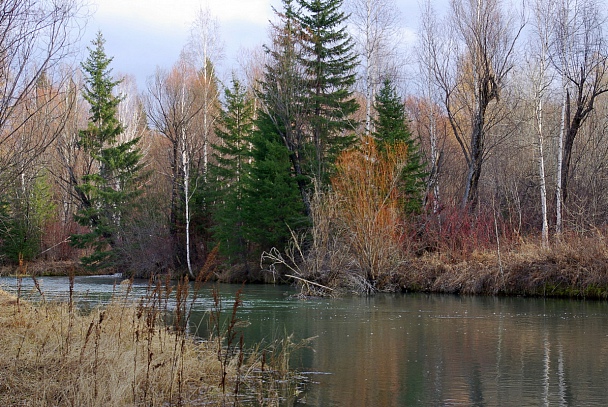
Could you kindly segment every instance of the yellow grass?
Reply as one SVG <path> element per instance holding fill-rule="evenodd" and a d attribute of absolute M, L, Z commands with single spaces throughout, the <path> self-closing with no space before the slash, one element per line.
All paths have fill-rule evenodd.
<path fill-rule="evenodd" d="M 255 386 L 261 370 L 260 359 L 253 355 L 242 366 L 237 352 L 225 362 L 218 360 L 218 341 L 202 342 L 161 323 L 161 313 L 147 306 L 121 303 L 117 301 L 104 308 L 96 309 L 85 315 L 76 311 L 68 304 L 51 304 L 33 305 L 23 302 L 0 289 L 0 406 L 113 406 L 222 405 L 231 404 L 234 396 L 230 394 L 238 382 Z M 220 384 L 224 369 L 227 373 L 226 391 L 222 391 Z"/>

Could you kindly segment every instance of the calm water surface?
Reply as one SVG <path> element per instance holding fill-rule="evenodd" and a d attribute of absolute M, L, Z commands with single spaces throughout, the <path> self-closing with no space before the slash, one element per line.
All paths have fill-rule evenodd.
<path fill-rule="evenodd" d="M 298 300 L 289 296 L 295 292 L 286 286 L 220 285 L 219 289 L 225 309 L 229 312 L 236 290 L 242 289 L 243 305 L 239 313 L 240 319 L 251 323 L 243 331 L 246 342 L 271 341 L 291 333 L 296 340 L 315 337 L 310 348 L 295 353 L 292 366 L 305 373 L 309 380 L 294 406 L 605 406 L 608 402 L 608 303 L 516 298 L 469 297 L 413 294 L 328 299 Z M 115 284 L 121 280 L 105 277 L 76 277 L 75 290 L 79 301 L 92 304 L 107 301 L 118 289 Z M 47 299 L 67 297 L 68 282 L 67 278 L 41 278 L 41 287 Z M 204 287 L 196 304 L 192 322 L 203 335 L 206 324 L 197 322 L 213 305 L 210 287 Z M 21 291 L 23 296 L 40 297 L 30 279 L 23 279 Z M 0 288 L 16 291 L 16 278 L 0 278 Z M 145 295 L 147 282 L 136 282 L 133 295 Z"/>

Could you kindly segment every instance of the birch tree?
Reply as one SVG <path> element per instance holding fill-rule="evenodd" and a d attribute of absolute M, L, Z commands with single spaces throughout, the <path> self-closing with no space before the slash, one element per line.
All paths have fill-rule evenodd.
<path fill-rule="evenodd" d="M 198 73 L 197 78 L 200 89 L 202 106 L 198 115 L 201 122 L 200 130 L 202 141 L 202 170 L 205 175 L 207 171 L 211 152 L 210 146 L 216 119 L 219 112 L 219 103 L 220 89 L 217 85 L 216 65 L 223 59 L 223 44 L 219 34 L 220 30 L 219 21 L 211 13 L 208 7 L 200 9 L 193 23 L 188 44 L 185 53 L 189 61 Z"/>
<path fill-rule="evenodd" d="M 429 140 L 430 150 L 428 159 L 429 167 L 429 174 L 427 180 L 427 190 L 425 196 L 425 200 L 432 194 L 432 207 L 433 213 L 438 213 L 441 200 L 441 193 L 439 183 L 440 166 L 442 154 L 441 142 L 439 134 L 438 124 L 440 99 L 437 88 L 433 86 L 434 78 L 434 73 L 439 71 L 438 53 L 441 53 L 442 45 L 438 42 L 442 41 L 434 30 L 438 27 L 435 13 L 430 0 L 426 0 L 422 5 L 420 34 L 417 49 L 417 55 L 419 66 L 421 92 L 428 107 L 426 110 L 428 121 L 425 132 Z M 422 120 L 418 120 L 419 125 Z M 423 132 L 419 131 L 419 136 Z"/>
<path fill-rule="evenodd" d="M 365 133 L 368 137 L 373 130 L 373 104 L 375 97 L 383 78 L 393 76 L 396 69 L 396 56 L 398 52 L 399 42 L 398 32 L 400 23 L 399 12 L 394 0 L 350 0 L 346 5 L 350 15 L 350 27 L 360 61 L 360 81 L 365 98 Z M 390 78 L 393 82 L 395 78 Z"/>
<path fill-rule="evenodd" d="M 170 142 L 169 160 L 171 171 L 169 175 L 171 182 L 171 194 L 169 224 L 175 252 L 176 266 L 182 266 L 184 261 L 190 275 L 194 277 L 191 260 L 190 230 L 192 189 L 190 183 L 193 175 L 198 174 L 198 168 L 193 168 L 193 163 L 197 162 L 204 148 L 204 142 L 195 128 L 196 120 L 204 105 L 202 93 L 196 88 L 197 81 L 196 72 L 182 59 L 169 74 L 158 69 L 153 81 L 149 86 L 146 101 L 146 110 L 152 126 Z M 179 244 L 178 233 L 178 219 L 182 210 L 184 214 L 185 243 L 183 247 Z"/>
<path fill-rule="evenodd" d="M 534 36 L 531 41 L 531 57 L 530 62 L 533 99 L 535 105 L 534 112 L 534 118 L 538 159 L 538 174 L 540 182 L 539 188 L 542 218 L 541 241 L 542 247 L 549 248 L 549 233 L 547 199 L 547 190 L 545 170 L 545 153 L 544 149 L 545 139 L 545 115 L 544 106 L 553 78 L 550 71 L 550 61 L 549 46 L 551 39 L 551 30 L 549 18 L 555 11 L 552 3 L 544 0 L 536 0 L 533 6 L 533 28 Z"/>

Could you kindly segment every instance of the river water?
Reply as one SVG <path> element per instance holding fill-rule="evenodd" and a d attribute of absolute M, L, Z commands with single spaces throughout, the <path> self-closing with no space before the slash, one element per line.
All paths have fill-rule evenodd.
<path fill-rule="evenodd" d="M 293 406 L 605 406 L 608 402 L 608 306 L 607 302 L 516 298 L 474 297 L 416 294 L 381 295 L 362 297 L 299 300 L 290 296 L 295 293 L 290 287 L 266 285 L 218 285 L 226 315 L 231 309 L 236 290 L 241 290 L 243 303 L 237 316 L 248 323 L 242 330 L 246 343 L 267 342 L 292 334 L 295 340 L 314 337 L 309 348 L 294 352 L 292 364 L 309 379 Z M 79 302 L 95 305 L 110 298 L 120 280 L 108 277 L 76 277 L 75 296 Z M 198 322 L 213 306 L 211 287 L 203 288 L 193 310 L 192 325 L 202 336 L 207 325 Z M 67 298 L 69 280 L 59 277 L 47 277 L 39 280 L 46 299 Z M 21 293 L 24 297 L 41 298 L 30 279 L 22 279 Z M 0 288 L 11 291 L 17 290 L 17 279 L 0 277 Z M 132 295 L 145 295 L 148 282 L 135 282 Z"/>

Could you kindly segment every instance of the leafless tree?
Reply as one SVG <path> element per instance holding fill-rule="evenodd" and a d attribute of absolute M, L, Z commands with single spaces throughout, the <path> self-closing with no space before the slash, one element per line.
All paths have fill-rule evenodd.
<path fill-rule="evenodd" d="M 373 101 L 383 78 L 393 73 L 396 68 L 396 58 L 399 46 L 399 34 L 400 15 L 394 0 L 351 0 L 346 3 L 350 16 L 349 21 L 352 33 L 360 59 L 360 80 L 365 98 L 365 134 L 370 135 L 373 130 Z"/>
<path fill-rule="evenodd" d="M 462 207 L 470 205 L 473 209 L 477 204 L 479 182 L 483 163 L 491 147 L 488 138 L 490 131 L 501 121 L 501 116 L 490 112 L 496 111 L 509 74 L 512 69 L 516 42 L 523 28 L 523 22 L 519 25 L 516 18 L 505 13 L 501 0 L 451 0 L 449 16 L 444 22 L 427 27 L 427 56 L 425 62 L 442 94 L 443 104 L 446 111 L 454 134 L 460 146 L 467 164 L 467 171 L 462 202 Z M 427 19 L 430 23 L 435 20 Z"/>
<path fill-rule="evenodd" d="M 75 34 L 79 34 L 76 23 L 82 8 L 76 0 L 6 0 L 0 2 L 0 172 L 2 176 L 0 188 L 4 188 L 16 176 L 22 173 L 26 167 L 44 151 L 61 132 L 66 115 L 63 101 L 63 93 L 67 88 L 63 83 L 68 76 L 62 68 L 71 52 Z M 38 128 L 41 133 L 32 134 L 24 130 L 35 120 L 39 126 L 44 117 L 48 123 L 44 129 Z"/>
<path fill-rule="evenodd" d="M 551 17 L 555 12 L 555 5 L 553 1 L 535 0 L 532 10 L 532 29 L 533 33 L 529 45 L 530 58 L 529 63 L 532 97 L 534 104 L 534 118 L 538 159 L 538 169 L 542 223 L 541 236 L 541 243 L 544 248 L 549 247 L 549 235 L 546 174 L 545 163 L 545 139 L 546 131 L 545 127 L 546 115 L 544 107 L 555 75 L 552 74 L 550 63 L 549 45 L 551 41 Z"/>
<path fill-rule="evenodd" d="M 220 28 L 218 19 L 213 16 L 208 8 L 204 9 L 200 8 L 193 24 L 188 45 L 184 50 L 184 54 L 189 62 L 198 73 L 199 87 L 202 93 L 201 98 L 203 105 L 199 114 L 201 124 L 200 128 L 203 145 L 202 164 L 203 171 L 206 176 L 209 161 L 212 137 L 219 106 L 220 88 L 217 84 L 217 73 L 216 66 L 223 58 L 223 44 L 219 35 Z"/>
<path fill-rule="evenodd" d="M 557 191 L 556 196 L 557 216 L 556 231 L 562 232 L 562 204 L 567 202 L 569 181 L 573 148 L 575 140 L 582 126 L 593 110 L 597 98 L 608 90 L 607 72 L 608 68 L 608 47 L 603 31 L 605 16 L 597 0 L 556 0 L 555 24 L 553 29 L 552 54 L 555 66 L 562 77 L 563 96 L 563 115 L 559 146 Z"/>
<path fill-rule="evenodd" d="M 420 83 L 421 92 L 428 105 L 425 114 L 429 118 L 425 126 L 422 120 L 416 120 L 419 125 L 418 136 L 422 137 L 424 132 L 429 141 L 430 150 L 426 161 L 430 164 L 425 200 L 432 194 L 432 205 L 433 213 L 438 213 L 441 200 L 441 194 L 439 182 L 440 167 L 443 151 L 439 128 L 439 106 L 441 102 L 440 95 L 437 88 L 433 86 L 434 75 L 432 70 L 435 66 L 434 60 L 438 49 L 436 34 L 433 30 L 437 28 L 434 11 L 430 0 L 428 0 L 422 4 L 421 21 L 421 27 L 417 49 L 417 56 L 419 63 Z"/>
<path fill-rule="evenodd" d="M 205 143 L 195 127 L 197 117 L 204 107 L 203 94 L 197 86 L 197 73 L 182 59 L 169 74 L 158 69 L 153 81 L 149 83 L 147 96 L 145 104 L 149 120 L 153 128 L 165 137 L 170 143 L 171 147 L 169 159 L 171 170 L 170 177 L 172 186 L 170 212 L 171 234 L 173 238 L 176 252 L 180 252 L 177 236 L 177 221 L 180 201 L 184 204 L 186 225 L 185 226 L 186 237 L 185 254 L 189 273 L 194 276 L 191 263 L 190 240 L 190 204 L 192 189 L 190 185 L 191 175 L 196 173 L 199 169 L 193 167 L 203 152 Z"/>
<path fill-rule="evenodd" d="M 124 130 L 119 136 L 119 143 L 127 142 L 139 138 L 138 146 L 144 158 L 146 157 L 150 149 L 150 140 L 144 137 L 146 133 L 146 117 L 142 100 L 137 90 L 137 86 L 133 77 L 128 75 L 123 77 L 117 87 L 117 91 L 121 98 L 121 102 L 118 106 L 118 118 L 123 125 Z"/>

